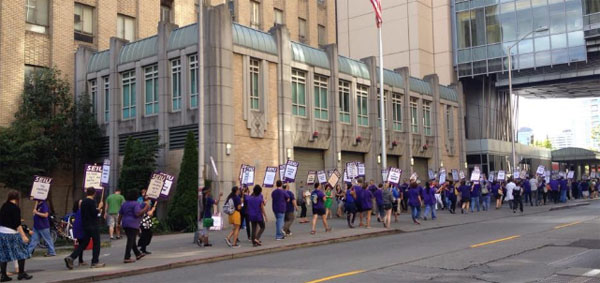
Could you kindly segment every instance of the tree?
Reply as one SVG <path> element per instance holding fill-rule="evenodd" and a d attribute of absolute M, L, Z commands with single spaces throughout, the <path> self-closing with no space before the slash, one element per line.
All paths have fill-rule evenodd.
<path fill-rule="evenodd" d="M 156 158 L 158 147 L 157 137 L 154 141 L 147 142 L 143 142 L 138 139 L 134 139 L 130 136 L 126 143 L 122 168 L 120 174 L 118 185 L 121 190 L 123 195 L 126 195 L 127 191 L 132 190 L 139 191 L 148 187 L 151 174 L 153 173 L 156 167 Z"/>
<path fill-rule="evenodd" d="M 194 229 L 197 217 L 197 197 L 198 175 L 198 157 L 197 144 L 193 132 L 189 131 L 187 135 L 185 143 L 184 151 L 176 187 L 174 198 L 169 207 L 168 214 L 168 223 L 171 229 L 177 231 L 187 230 L 189 231 Z"/>
<path fill-rule="evenodd" d="M 549 149 L 553 149 L 553 146 L 549 138 L 547 136 L 546 139 L 542 141 L 536 140 L 533 145 L 537 147 L 545 148 Z"/>
<path fill-rule="evenodd" d="M 49 175 L 60 166 L 67 168 L 73 166 L 73 159 L 86 160 L 95 154 L 97 147 L 93 147 L 99 135 L 99 129 L 95 122 L 86 118 L 81 125 L 75 117 L 86 117 L 86 111 L 78 111 L 80 107 L 74 107 L 68 81 L 60 77 L 60 71 L 54 68 L 36 71 L 26 78 L 21 103 L 15 115 L 15 119 L 8 128 L 0 128 L 0 182 L 26 193 L 31 186 L 33 175 Z M 74 150 L 77 146 L 84 144 L 85 148 Z"/>

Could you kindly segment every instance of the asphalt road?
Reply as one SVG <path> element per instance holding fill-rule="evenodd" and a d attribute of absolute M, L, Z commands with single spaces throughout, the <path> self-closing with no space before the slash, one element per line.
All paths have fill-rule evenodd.
<path fill-rule="evenodd" d="M 122 278 L 111 282 L 312 282 L 520 282 L 599 282 L 600 266 L 600 202 L 592 202 L 591 205 L 570 209 L 546 212 L 528 216 L 500 218 L 482 222 L 376 238 L 256 256 Z M 587 277 L 575 276 L 587 272 Z"/>

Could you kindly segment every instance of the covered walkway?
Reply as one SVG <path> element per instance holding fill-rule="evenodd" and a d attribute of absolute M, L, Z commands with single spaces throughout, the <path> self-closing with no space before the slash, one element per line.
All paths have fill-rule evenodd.
<path fill-rule="evenodd" d="M 600 168 L 600 152 L 581 148 L 571 147 L 551 151 L 552 161 L 558 163 L 560 170 L 568 169 L 576 172 L 576 178 L 579 179 L 583 175 L 589 175 L 589 173 L 593 171 L 598 172 Z"/>

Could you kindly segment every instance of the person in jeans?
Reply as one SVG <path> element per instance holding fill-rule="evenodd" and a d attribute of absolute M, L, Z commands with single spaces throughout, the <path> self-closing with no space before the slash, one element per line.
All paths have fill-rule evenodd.
<path fill-rule="evenodd" d="M 537 177 L 533 177 L 529 180 L 529 184 L 531 191 L 531 199 L 535 205 L 536 206 L 538 206 L 539 202 L 538 195 L 538 182 Z M 533 206 L 533 204 L 530 205 Z"/>
<path fill-rule="evenodd" d="M 104 267 L 105 265 L 99 262 L 100 246 L 100 236 L 98 224 L 98 216 L 102 213 L 103 204 L 102 200 L 97 206 L 95 200 L 94 200 L 96 192 L 94 188 L 90 187 L 86 189 L 86 198 L 82 200 L 80 205 L 83 234 L 82 240 L 77 248 L 68 256 L 64 259 L 67 269 L 73 269 L 73 260 L 80 255 L 82 251 L 86 248 L 91 239 L 93 242 L 93 253 L 91 267 L 96 268 Z"/>
<path fill-rule="evenodd" d="M 36 201 L 36 206 L 33 211 L 33 235 L 31 238 L 28 248 L 28 251 L 31 257 L 33 252 L 39 243 L 41 238 L 46 242 L 47 248 L 47 253 L 44 255 L 47 257 L 56 256 L 54 245 L 53 241 L 50 234 L 50 223 L 48 218 L 50 214 L 49 211 L 49 207 L 46 201 L 42 200 L 43 201 Z"/>
<path fill-rule="evenodd" d="M 265 203 L 264 199 L 262 195 L 262 187 L 259 185 L 255 185 L 253 189 L 253 193 L 247 197 L 247 206 L 248 218 L 250 222 L 251 230 L 251 239 L 254 247 L 260 246 L 263 244 L 260 240 L 261 236 L 265 229 L 265 223 L 267 220 L 267 216 L 264 207 Z M 258 227 L 261 230 L 257 230 Z"/>
<path fill-rule="evenodd" d="M 423 192 L 423 201 L 425 205 L 425 212 L 423 216 L 423 220 L 427 220 L 427 216 L 431 213 L 431 219 L 434 220 L 436 219 L 435 208 L 436 201 L 435 196 L 435 194 L 437 190 L 435 186 L 435 183 L 432 181 L 431 183 L 427 183 L 425 184 L 426 188 Z"/>
<path fill-rule="evenodd" d="M 111 240 L 113 240 L 113 236 L 116 232 L 116 239 L 121 239 L 120 228 L 120 223 L 117 222 L 118 217 L 118 213 L 122 205 L 125 201 L 125 198 L 121 194 L 121 190 L 118 188 L 116 188 L 114 193 L 108 196 L 106 200 L 105 212 L 105 218 L 107 225 L 109 229 L 109 236 Z"/>
<path fill-rule="evenodd" d="M 286 204 L 286 211 L 284 219 L 284 224 L 283 231 L 285 235 L 285 237 L 292 236 L 292 232 L 291 232 L 290 228 L 294 221 L 295 217 L 295 211 L 297 210 L 297 206 L 296 199 L 294 194 L 289 188 L 287 185 L 283 185 L 284 189 L 288 196 L 288 198 Z"/>
<path fill-rule="evenodd" d="M 480 181 L 476 181 L 472 184 L 471 189 L 471 193 L 470 212 L 473 213 L 475 208 L 476 206 L 477 208 L 477 212 L 481 211 L 480 210 L 480 201 L 481 187 L 481 183 Z"/>
<path fill-rule="evenodd" d="M 416 183 L 416 180 L 410 182 L 409 188 L 406 194 L 407 196 L 407 203 L 410 207 L 411 211 L 412 219 L 415 224 L 420 224 L 418 220 L 417 220 L 419 216 L 422 202 L 421 195 L 422 188 Z"/>
<path fill-rule="evenodd" d="M 289 195 L 282 188 L 283 183 L 280 179 L 276 183 L 276 189 L 272 192 L 271 196 L 272 202 L 272 209 L 276 218 L 276 231 L 275 236 L 276 240 L 280 240 L 284 239 L 284 235 L 283 228 L 285 215 L 287 206 L 287 202 L 289 199 Z"/>
<path fill-rule="evenodd" d="M 127 241 L 125 250 L 124 263 L 131 263 L 141 259 L 145 254 L 139 251 L 136 245 L 136 239 L 139 229 L 141 220 L 144 215 L 150 208 L 149 203 L 145 202 L 141 204 L 137 202 L 137 192 L 133 190 L 127 192 L 126 202 L 121 207 L 119 211 L 119 221 L 122 225 L 125 231 L 127 237 Z M 136 260 L 130 258 L 132 249 L 136 257 Z"/>

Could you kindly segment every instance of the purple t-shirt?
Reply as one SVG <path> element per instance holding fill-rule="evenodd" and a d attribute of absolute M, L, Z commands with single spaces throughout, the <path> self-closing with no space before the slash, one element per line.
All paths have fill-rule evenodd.
<path fill-rule="evenodd" d="M 459 187 L 459 191 L 460 191 L 462 199 L 463 198 L 470 198 L 471 196 L 471 190 L 470 186 L 466 185 L 463 185 Z"/>
<path fill-rule="evenodd" d="M 558 191 L 559 189 L 559 182 L 556 180 L 552 180 L 549 182 L 549 186 L 550 186 L 552 191 Z"/>
<path fill-rule="evenodd" d="M 295 210 L 293 203 L 294 199 L 295 201 L 295 197 L 293 193 L 293 192 L 288 190 L 286 192 L 288 196 L 288 200 L 286 203 L 286 213 L 291 213 L 295 211 Z"/>
<path fill-rule="evenodd" d="M 320 209 L 324 209 L 324 202 L 323 197 L 324 199 L 325 195 L 321 190 L 314 190 L 311 194 L 311 199 L 313 207 L 313 209 L 319 210 Z"/>
<path fill-rule="evenodd" d="M 83 230 L 81 216 L 81 210 L 79 210 L 75 213 L 74 217 L 73 228 L 73 237 L 77 239 L 82 239 L 83 237 Z"/>
<path fill-rule="evenodd" d="M 435 205 L 436 202 L 435 197 L 435 188 L 430 188 L 432 187 L 424 189 L 423 194 L 423 202 L 427 205 Z"/>
<path fill-rule="evenodd" d="M 144 203 L 141 204 L 136 201 L 127 201 L 123 203 L 118 214 L 122 215 L 122 226 L 125 228 L 130 228 L 137 229 L 140 227 L 140 223 L 142 216 L 137 216 L 145 205 Z"/>
<path fill-rule="evenodd" d="M 383 205 L 383 191 L 381 189 L 377 189 L 374 194 L 376 201 L 376 202 L 378 206 Z"/>
<path fill-rule="evenodd" d="M 408 196 L 408 204 L 411 206 L 416 207 L 420 207 L 421 203 L 420 205 L 419 197 L 420 195 L 419 188 L 417 187 L 413 188 L 409 188 L 407 192 Z"/>
<path fill-rule="evenodd" d="M 361 202 L 361 208 L 364 210 L 371 210 L 372 208 L 372 198 L 373 196 L 370 190 L 364 190 L 362 191 Z"/>
<path fill-rule="evenodd" d="M 353 186 L 354 189 L 356 194 L 356 202 L 360 204 L 361 203 L 363 188 L 360 186 L 358 185 Z"/>
<path fill-rule="evenodd" d="M 248 215 L 248 219 L 251 221 L 256 222 L 261 222 L 263 221 L 263 217 L 261 209 L 261 205 L 263 201 L 263 197 L 262 195 L 256 196 L 248 195 L 250 196 L 246 196 L 247 206 L 246 211 Z"/>
<path fill-rule="evenodd" d="M 474 197 L 479 197 L 481 189 L 481 184 L 477 183 L 479 184 L 474 184 L 473 189 L 472 193 L 471 191 L 471 196 Z"/>
<path fill-rule="evenodd" d="M 44 217 L 38 216 L 37 214 L 33 216 L 34 228 L 37 230 L 48 229 L 50 226 L 48 217 Z M 37 206 L 36 208 L 38 212 L 43 213 L 48 213 L 49 209 L 48 205 L 46 201 L 39 201 Z"/>
<path fill-rule="evenodd" d="M 273 191 L 271 195 L 272 201 L 272 209 L 274 213 L 285 213 L 286 211 L 286 200 L 288 197 L 287 192 L 281 189 L 282 188 L 278 188 Z"/>

